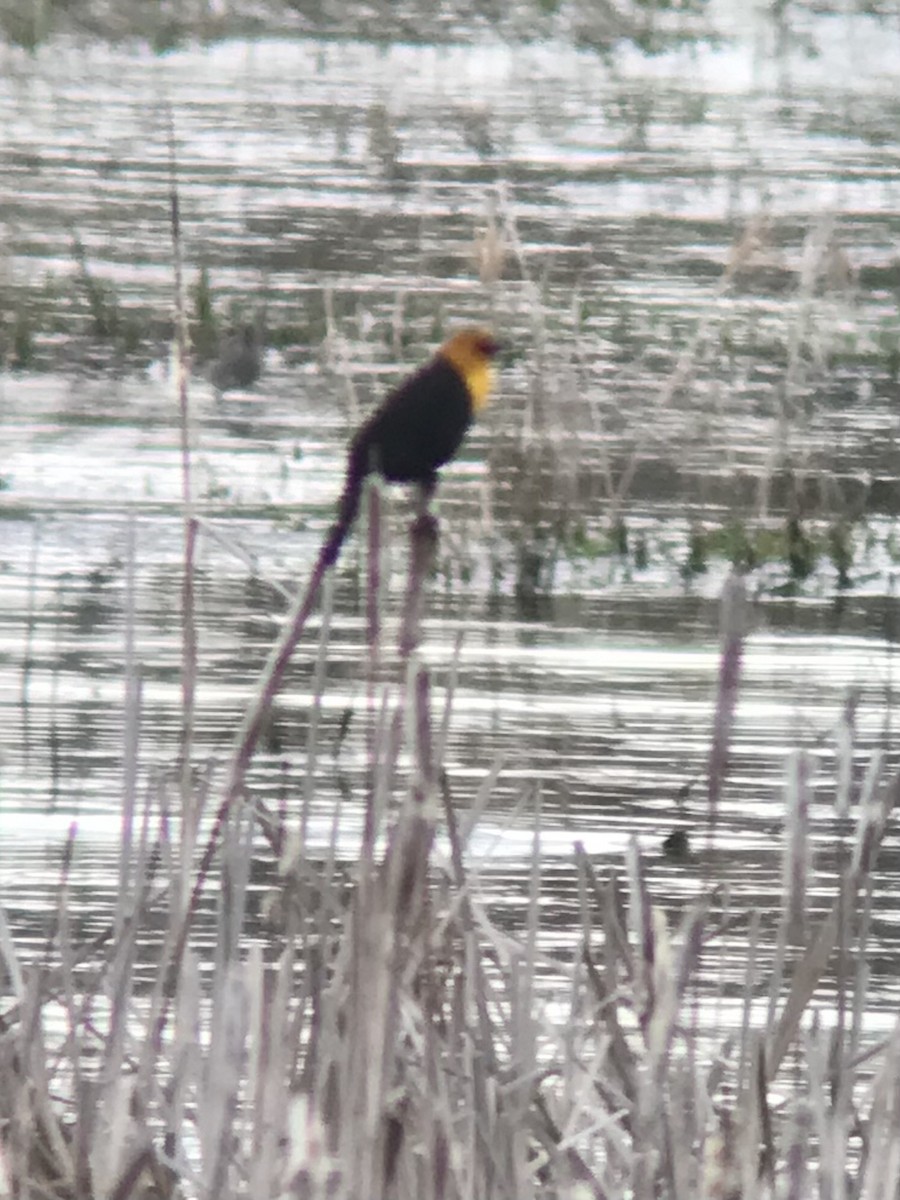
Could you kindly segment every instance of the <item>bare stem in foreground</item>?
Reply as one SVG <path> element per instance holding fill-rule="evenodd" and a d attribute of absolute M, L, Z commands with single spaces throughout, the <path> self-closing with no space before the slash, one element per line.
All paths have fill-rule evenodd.
<path fill-rule="evenodd" d="M 182 627 L 182 713 L 181 758 L 182 781 L 181 794 L 183 824 L 188 828 L 195 826 L 195 815 L 190 812 L 192 792 L 191 785 L 198 652 L 194 593 L 195 555 L 197 530 L 192 495 L 189 393 L 190 357 L 190 338 L 186 314 L 183 246 L 177 178 L 177 162 L 174 117 L 170 108 L 168 114 L 168 138 L 170 181 L 170 218 L 174 271 L 174 315 L 181 466 L 184 549 L 181 608 Z M 187 845 L 185 860 L 185 881 L 189 876 L 189 854 L 192 847 Z"/>

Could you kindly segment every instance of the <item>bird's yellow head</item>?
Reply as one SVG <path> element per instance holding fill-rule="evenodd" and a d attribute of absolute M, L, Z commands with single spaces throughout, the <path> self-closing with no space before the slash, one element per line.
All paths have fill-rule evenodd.
<path fill-rule="evenodd" d="M 475 327 L 461 330 L 448 339 L 437 352 L 438 356 L 451 364 L 463 379 L 470 394 L 473 414 L 478 414 L 486 406 L 493 386 L 495 374 L 493 360 L 502 347 L 488 330 Z"/>

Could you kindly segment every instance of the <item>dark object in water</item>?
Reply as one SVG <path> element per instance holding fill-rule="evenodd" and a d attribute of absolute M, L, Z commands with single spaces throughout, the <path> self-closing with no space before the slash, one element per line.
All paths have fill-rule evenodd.
<path fill-rule="evenodd" d="M 245 324 L 224 334 L 221 338 L 217 357 L 210 370 L 210 379 L 217 392 L 223 392 L 237 388 L 247 388 L 252 386 L 260 376 L 262 367 L 262 347 L 260 333 L 254 325 Z"/>
<path fill-rule="evenodd" d="M 672 831 L 665 837 L 662 843 L 662 851 L 665 857 L 672 861 L 685 861 L 691 858 L 691 851 L 689 837 L 687 830 L 680 828 Z"/>

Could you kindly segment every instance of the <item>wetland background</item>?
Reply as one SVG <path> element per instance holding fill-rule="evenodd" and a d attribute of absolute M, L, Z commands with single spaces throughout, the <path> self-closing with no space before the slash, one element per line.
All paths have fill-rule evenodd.
<path fill-rule="evenodd" d="M 0 259 L 0 875 L 12 1013 L 32 1010 L 75 1050 L 99 1054 L 73 999 L 85 988 L 74 964 L 110 927 L 119 946 L 133 946 L 137 979 L 127 1011 L 140 1025 L 179 920 L 195 837 L 179 821 L 206 830 L 232 737 L 290 597 L 304 585 L 341 486 L 344 445 L 359 415 L 457 323 L 489 320 L 509 345 L 497 396 L 437 498 L 442 532 L 420 654 L 437 714 L 453 693 L 439 743 L 454 810 L 475 814 L 454 914 L 474 894 L 495 935 L 487 970 L 535 978 L 526 996 L 510 986 L 499 1066 L 510 1134 L 508 1177 L 495 1161 L 480 1195 L 540 1189 L 540 1166 L 517 1139 L 523 1126 L 585 1183 L 566 1153 L 604 1161 L 606 1188 L 624 1177 L 639 1192 L 644 1168 L 619 1143 L 614 1157 L 584 1109 L 557 1140 L 523 1117 L 525 1080 L 546 1071 L 579 967 L 592 911 L 590 879 L 625 873 L 637 956 L 654 962 L 639 902 L 645 888 L 674 928 L 686 920 L 693 1036 L 680 1035 L 709 1073 L 722 1058 L 726 1094 L 742 1096 L 755 1061 L 751 1028 L 772 1029 L 791 952 L 784 908 L 802 841 L 807 931 L 822 929 L 852 857 L 856 806 L 892 797 L 899 366 L 898 11 L 895 5 L 19 5 L 2 7 L 3 251 Z M 261 997 L 267 962 L 338 942 L 370 812 L 374 732 L 405 690 L 402 666 L 386 651 L 371 684 L 364 536 L 357 535 L 338 566 L 328 624 L 317 623 L 298 653 L 248 781 L 268 838 L 256 831 L 252 869 L 225 901 L 203 897 L 188 962 L 195 963 L 197 1026 L 209 1037 L 223 980 L 249 959 Z M 876 1051 L 897 1010 L 897 841 L 891 830 L 869 880 L 865 1001 L 859 999 L 849 1082 L 814 1135 L 835 1142 L 853 1160 L 866 1159 L 857 1059 Z M 196 540 L 196 705 L 189 775 L 183 768 L 183 458 L 173 361 L 172 136 L 192 346 L 189 435 Z M 719 596 L 732 566 L 743 572 L 750 603 L 728 772 L 710 831 L 707 778 L 719 670 Z M 400 495 L 386 497 L 389 517 L 382 598 L 390 646 L 404 588 L 406 511 Z M 166 1155 L 213 1195 L 226 1117 L 210 1103 L 208 1126 Z M 295 926 L 271 930 L 271 887 L 284 892 L 280 819 L 304 851 Z M 846 974 L 833 970 L 816 983 L 813 1031 L 839 1022 Z M 61 1015 L 26 966 L 56 972 L 70 946 L 71 998 Z M 716 1099 L 707 1073 L 690 1106 L 701 1148 Z M 168 888 L 148 867 L 156 833 L 123 840 L 122 813 L 157 832 Z M 786 1147 L 811 1136 L 804 1088 L 788 1108 Z M 208 1100 L 220 1079 L 201 1056 L 183 1077 Z M 115 954 L 93 971 L 89 995 L 126 976 Z M 417 776 L 402 756 L 379 823 Z M 128 900 L 144 918 L 141 937 L 122 939 Z M 671 831 L 687 831 L 689 854 L 664 853 Z M 606 1100 L 642 1111 L 638 1085 Z M 306 1063 L 309 1030 L 296 1018 L 297 1059 Z M 239 915 L 243 935 L 223 937 L 223 912 Z M 690 1168 L 665 1176 L 675 1192 L 690 1187 Z M 703 926 L 708 949 L 694 957 L 689 932 Z M 436 853 L 454 861 L 442 819 Z M 177 1051 L 156 1048 L 177 1079 Z"/>

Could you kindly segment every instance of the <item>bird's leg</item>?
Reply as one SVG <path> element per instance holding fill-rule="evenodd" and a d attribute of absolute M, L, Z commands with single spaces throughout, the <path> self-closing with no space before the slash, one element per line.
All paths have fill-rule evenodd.
<path fill-rule="evenodd" d="M 417 483 L 415 487 L 415 500 L 416 514 L 411 525 L 410 532 L 414 553 L 421 542 L 421 551 L 427 549 L 433 558 L 436 553 L 439 536 L 439 527 L 438 520 L 430 510 L 430 503 L 437 486 L 437 476 L 433 474 L 427 480 Z"/>
<path fill-rule="evenodd" d="M 430 503 L 437 486 L 437 477 L 434 473 L 427 480 L 416 485 L 415 492 L 416 514 L 410 527 L 411 548 L 415 563 L 424 579 L 430 571 L 436 558 L 439 539 L 439 524 L 437 518 L 430 510 Z"/>

